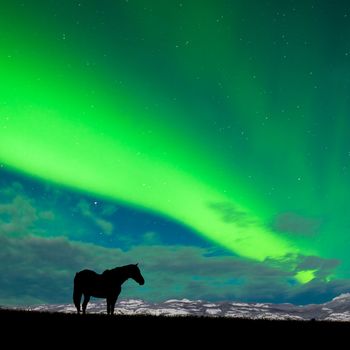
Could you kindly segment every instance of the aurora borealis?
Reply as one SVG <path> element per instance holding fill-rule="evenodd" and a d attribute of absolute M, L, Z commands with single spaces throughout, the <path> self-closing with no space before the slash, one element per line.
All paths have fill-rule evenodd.
<path fill-rule="evenodd" d="M 161 268 L 178 276 L 169 284 L 166 277 L 142 291 L 130 289 L 145 298 L 156 299 L 178 297 L 200 298 L 316 302 L 348 290 L 350 286 L 349 233 L 350 120 L 348 116 L 350 104 L 350 5 L 345 1 L 189 1 L 104 0 L 100 1 L 15 1 L 1 2 L 0 41 L 0 234 L 3 241 L 1 265 L 16 259 L 14 251 L 22 256 L 28 246 L 34 271 L 43 273 L 37 265 L 42 251 L 52 266 L 67 278 L 93 255 L 99 257 L 95 263 L 103 268 L 117 251 L 120 262 L 138 259 L 152 277 Z M 16 303 L 10 275 L 0 283 L 6 285 L 0 303 Z M 24 296 L 30 301 L 54 301 L 45 296 L 37 297 L 32 288 Z M 50 261 L 49 249 L 51 243 L 53 256 L 57 245 L 65 258 Z M 72 255 L 83 256 L 73 262 Z M 180 268 L 176 259 L 184 259 Z"/>

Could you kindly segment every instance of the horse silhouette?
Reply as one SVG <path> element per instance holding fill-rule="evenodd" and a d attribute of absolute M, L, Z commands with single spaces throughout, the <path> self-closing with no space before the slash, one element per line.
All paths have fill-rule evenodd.
<path fill-rule="evenodd" d="M 99 298 L 106 298 L 107 302 L 107 314 L 113 314 L 116 302 L 121 290 L 121 286 L 127 279 L 131 278 L 141 285 L 144 285 L 144 279 L 139 269 L 138 264 L 132 264 L 114 268 L 110 270 L 105 270 L 101 275 L 91 270 L 86 269 L 76 273 L 74 280 L 73 300 L 79 315 L 80 311 L 80 304 L 82 295 L 84 295 L 82 306 L 83 315 L 86 313 L 86 308 L 91 296 Z"/>

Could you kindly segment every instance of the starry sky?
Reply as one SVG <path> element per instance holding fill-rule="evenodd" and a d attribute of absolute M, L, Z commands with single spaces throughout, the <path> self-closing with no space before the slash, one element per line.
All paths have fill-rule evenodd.
<path fill-rule="evenodd" d="M 170 298 L 307 303 L 323 302 L 350 289 L 350 219 L 349 215 L 350 141 L 350 5 L 348 1 L 294 0 L 205 0 L 201 1 L 121 0 L 43 0 L 31 1 L 3 0 L 0 5 L 0 267 L 0 305 L 71 302 L 72 280 L 76 271 L 87 268 L 101 272 L 107 268 L 138 262 L 147 283 L 141 287 L 131 280 L 124 285 L 121 298 L 136 297 L 151 301 L 163 301 Z"/>

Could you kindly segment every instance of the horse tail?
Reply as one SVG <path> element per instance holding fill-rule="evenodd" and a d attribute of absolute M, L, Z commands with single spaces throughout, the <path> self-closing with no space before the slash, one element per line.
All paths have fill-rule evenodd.
<path fill-rule="evenodd" d="M 77 312 L 80 313 L 80 304 L 82 295 L 82 291 L 80 286 L 79 285 L 79 276 L 77 272 L 74 279 L 73 297 L 73 302 L 77 309 Z"/>

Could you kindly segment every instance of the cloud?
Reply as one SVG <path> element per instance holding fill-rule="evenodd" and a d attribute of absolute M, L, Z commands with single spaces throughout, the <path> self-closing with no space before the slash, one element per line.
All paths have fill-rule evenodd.
<path fill-rule="evenodd" d="M 32 237 L 26 237 L 21 239 L 0 235 L 0 244 L 2 248 L 0 252 L 0 303 L 5 304 L 12 301 L 18 304 L 22 304 L 47 301 L 55 299 L 55 295 L 61 295 L 68 287 L 68 283 L 71 279 L 68 272 L 67 264 L 77 265 L 76 261 L 80 258 L 81 254 L 75 254 L 74 249 L 69 249 L 68 242 L 62 239 L 56 239 L 52 240 Z"/>
<path fill-rule="evenodd" d="M 110 203 L 103 203 L 101 211 L 102 216 L 111 216 L 115 214 L 118 210 L 118 206 L 115 205 Z"/>
<path fill-rule="evenodd" d="M 321 279 L 315 279 L 310 282 L 297 288 L 291 288 L 285 296 L 286 300 L 291 300 L 295 304 L 320 303 L 331 300 L 333 298 L 343 293 L 347 293 L 350 289 L 350 279 L 339 279 L 331 281 L 326 283 Z"/>
<path fill-rule="evenodd" d="M 315 270 L 317 271 L 316 276 L 319 278 L 326 278 L 338 265 L 339 267 L 340 261 L 337 259 L 327 259 L 316 256 L 300 256 L 299 258 L 299 262 L 297 268 L 297 270 Z"/>
<path fill-rule="evenodd" d="M 312 236 L 316 234 L 320 226 L 320 220 L 313 218 L 307 218 L 297 214 L 290 212 L 284 213 L 278 215 L 274 220 L 272 225 L 273 229 L 277 231 L 295 235 L 304 236 Z"/>
<path fill-rule="evenodd" d="M 39 216 L 41 219 L 53 221 L 56 219 L 56 216 L 54 212 L 52 211 L 46 210 L 48 211 L 44 211 L 39 214 Z"/>
<path fill-rule="evenodd" d="M 214 203 L 209 203 L 209 205 L 208 206 L 219 214 L 221 218 L 221 220 L 227 223 L 234 223 L 238 224 L 242 226 L 247 226 L 252 224 L 255 222 L 248 213 L 245 212 L 239 209 L 229 202 L 212 202 Z"/>
<path fill-rule="evenodd" d="M 101 218 L 96 217 L 95 216 L 93 220 L 97 227 L 98 226 L 102 231 L 102 233 L 107 234 L 105 235 L 110 235 L 112 234 L 114 229 L 114 225 L 110 222 Z"/>
<path fill-rule="evenodd" d="M 24 196 L 16 194 L 12 199 L 7 202 L 0 204 L 0 232 L 2 232 L 11 235 L 22 235 L 27 233 L 32 228 L 34 224 L 38 219 L 38 214 L 30 199 Z"/>
<path fill-rule="evenodd" d="M 89 203 L 85 200 L 80 200 L 78 203 L 77 208 L 78 212 L 79 212 L 85 217 L 90 219 L 102 232 L 103 233 L 107 235 L 111 235 L 114 231 L 114 227 L 113 223 L 98 215 L 92 211 Z M 103 213 L 109 216 L 113 214 L 112 207 L 107 207 L 102 210 L 102 214 Z M 98 205 L 98 202 L 94 202 L 97 203 L 93 205 Z"/>
<path fill-rule="evenodd" d="M 142 237 L 142 244 L 147 245 L 157 245 L 161 244 L 161 240 L 159 236 L 156 232 L 151 231 L 147 231 L 149 232 L 144 233 Z"/>
<path fill-rule="evenodd" d="M 18 304 L 58 302 L 71 302 L 72 285 L 75 272 L 85 268 L 95 269 L 101 272 L 107 267 L 117 266 L 121 264 L 126 264 L 128 260 L 123 252 L 118 249 L 108 249 L 85 243 L 75 243 L 63 237 L 53 238 L 45 238 L 28 235 L 26 237 L 16 238 L 0 235 L 0 284 L 0 304 L 6 304 L 10 302 Z"/>
<path fill-rule="evenodd" d="M 6 186 L 1 187 L 0 192 L 0 193 L 4 199 L 9 198 L 11 198 L 18 194 L 23 192 L 23 186 L 21 183 L 14 181 L 12 183 L 5 187 Z"/>
<path fill-rule="evenodd" d="M 25 192 L 22 185 L 16 182 L 14 182 L 6 187 L 2 187 L 0 191 L 1 198 L 0 207 L 0 233 L 15 236 L 21 236 L 29 234 L 41 234 L 43 230 L 42 227 L 47 222 L 56 220 L 56 214 L 51 210 L 43 209 L 39 206 L 37 204 L 34 198 L 28 196 Z"/>
<path fill-rule="evenodd" d="M 107 248 L 88 243 L 74 242 L 62 237 L 52 238 L 44 238 L 32 236 L 20 237 L 11 237 L 0 234 L 0 304 L 54 303 L 70 303 L 75 272 L 87 268 L 100 272 L 107 268 L 138 262 L 146 281 L 145 285 L 141 287 L 131 280 L 124 284 L 120 298 L 139 298 L 151 301 L 162 301 L 172 298 L 182 298 L 212 300 L 291 302 L 302 300 L 301 296 L 317 298 L 333 297 L 332 293 L 345 292 L 349 286 L 349 281 L 326 283 L 324 279 L 318 278 L 306 285 L 291 284 L 295 271 L 285 271 L 270 265 L 227 255 L 213 256 L 208 257 L 208 249 L 191 246 L 181 246 L 143 245 L 135 246 L 127 251 L 115 248 Z M 300 268 L 316 267 L 330 271 L 336 263 L 315 257 L 302 257 L 300 261 Z"/>

